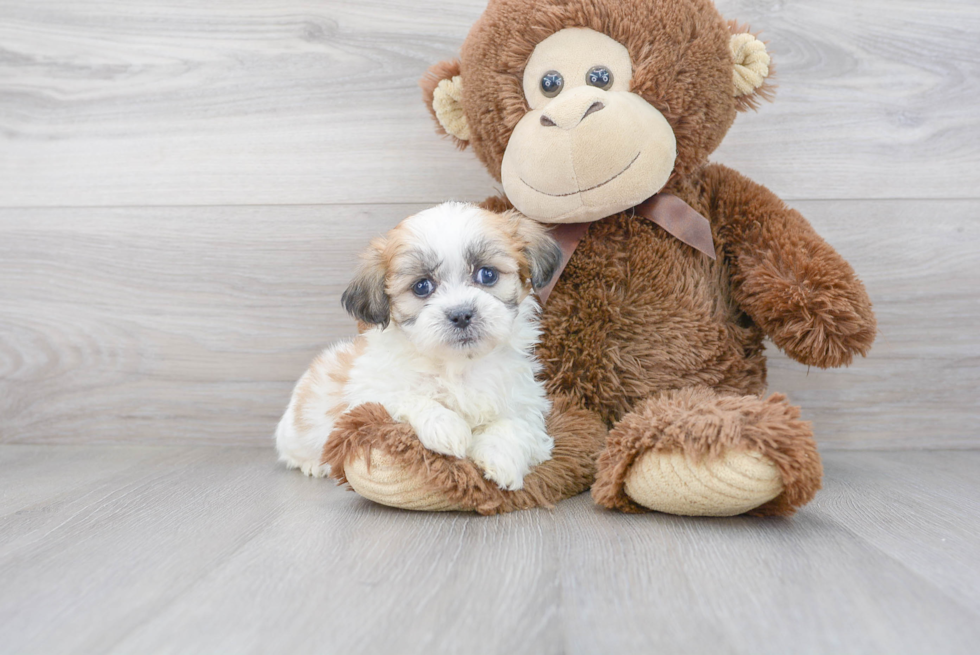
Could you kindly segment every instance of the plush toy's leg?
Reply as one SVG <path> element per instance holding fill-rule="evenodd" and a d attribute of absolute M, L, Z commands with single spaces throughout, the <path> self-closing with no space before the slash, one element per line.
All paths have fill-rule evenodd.
<path fill-rule="evenodd" d="M 777 393 L 769 397 L 721 395 L 709 388 L 691 388 L 668 392 L 642 402 L 613 428 L 598 462 L 597 480 L 592 489 L 594 500 L 605 507 L 633 512 L 651 510 L 683 515 L 728 516 L 746 513 L 757 515 L 789 515 L 812 498 L 821 485 L 822 468 L 809 423 L 801 420 L 799 409 L 787 403 L 785 397 Z"/>
<path fill-rule="evenodd" d="M 434 511 L 453 510 L 493 514 L 539 506 L 551 506 L 560 500 L 587 490 L 594 479 L 596 455 L 603 446 L 607 430 L 598 416 L 575 407 L 566 398 L 555 398 L 547 426 L 555 444 L 551 459 L 534 468 L 524 481 L 524 489 L 506 492 L 484 477 L 479 468 L 470 461 L 436 454 L 423 448 L 409 425 L 394 421 L 381 405 L 371 404 L 356 407 L 340 418 L 324 449 L 323 464 L 330 464 L 330 477 L 347 484 L 359 494 L 378 503 L 405 509 Z"/>

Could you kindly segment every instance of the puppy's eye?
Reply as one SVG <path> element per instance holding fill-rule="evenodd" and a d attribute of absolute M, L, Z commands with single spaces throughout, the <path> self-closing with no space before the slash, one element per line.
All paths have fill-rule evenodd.
<path fill-rule="evenodd" d="M 423 278 L 415 283 L 412 288 L 413 294 L 420 298 L 425 298 L 433 293 L 435 286 L 433 282 L 427 278 Z"/>
<path fill-rule="evenodd" d="M 613 82 L 613 76 L 610 70 L 606 66 L 601 65 L 590 68 L 586 76 L 586 84 L 605 90 L 609 88 Z"/>
<path fill-rule="evenodd" d="M 562 90 L 564 83 L 563 76 L 558 72 L 553 70 L 545 73 L 542 78 L 540 84 L 541 90 L 544 96 L 551 98 L 557 96 Z"/>
<path fill-rule="evenodd" d="M 474 278 L 477 283 L 486 286 L 492 286 L 497 282 L 499 275 L 495 269 L 491 267 L 482 267 L 475 274 Z"/>

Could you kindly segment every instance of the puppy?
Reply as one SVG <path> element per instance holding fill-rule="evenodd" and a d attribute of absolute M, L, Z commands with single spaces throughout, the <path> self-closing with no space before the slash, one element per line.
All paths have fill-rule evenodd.
<path fill-rule="evenodd" d="M 542 384 L 535 380 L 539 367 L 532 354 L 539 335 L 537 320 L 539 307 L 531 289 L 546 286 L 561 261 L 561 251 L 542 226 L 514 212 L 498 214 L 460 203 L 446 203 L 408 218 L 369 246 L 358 273 L 341 299 L 350 314 L 369 327 L 357 337 L 324 350 L 298 382 L 276 432 L 277 451 L 287 466 L 319 478 L 329 472 L 320 455 L 338 417 L 355 405 L 380 402 L 394 419 L 410 424 L 424 447 L 441 454 L 469 458 L 482 468 L 486 477 L 505 489 L 520 489 L 530 468 L 550 458 L 553 442 L 545 430 L 545 418 L 550 408 Z"/>

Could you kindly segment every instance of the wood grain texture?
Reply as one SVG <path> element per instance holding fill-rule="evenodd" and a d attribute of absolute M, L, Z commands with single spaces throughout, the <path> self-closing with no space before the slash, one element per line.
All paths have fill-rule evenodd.
<path fill-rule="evenodd" d="M 292 386 L 317 350 L 354 331 L 338 300 L 357 255 L 369 239 L 424 205 L 382 206 L 0 210 L 0 396 L 0 442 L 61 443 L 226 444 L 267 444 Z M 980 325 L 980 201 L 812 201 L 794 203 L 855 267 L 867 284 L 880 320 L 880 336 L 870 356 L 841 371 L 808 370 L 772 349 L 771 389 L 787 392 L 815 424 L 819 443 L 828 448 L 910 448 L 975 447 L 979 445 Z"/>
<path fill-rule="evenodd" d="M 976 468 L 978 453 L 830 453 L 826 459 L 826 489 L 793 520 L 701 519 L 656 515 L 626 516 L 593 508 L 585 499 L 574 499 L 572 509 L 556 514 L 569 642 L 576 645 L 570 652 L 657 652 L 770 653 L 887 652 L 891 653 L 968 652 L 975 648 L 977 603 L 962 594 L 980 572 L 975 556 L 960 565 L 947 555 L 947 542 L 959 551 L 979 537 L 976 503 L 952 509 L 947 501 L 977 493 L 976 481 L 949 483 L 945 470 L 959 456 Z M 894 475 L 887 504 L 871 489 L 885 475 Z M 868 479 L 863 471 L 875 467 L 883 475 Z M 935 566 L 923 566 L 922 560 L 936 556 Z M 935 523 L 943 523 L 943 532 L 933 532 Z"/>
<path fill-rule="evenodd" d="M 297 207 L 222 209 L 110 209 L 43 211 L 5 210 L 0 231 L 0 277 L 9 281 L 0 296 L 0 441 L 19 441 L 43 433 L 52 441 L 149 441 L 266 443 L 293 383 L 319 348 L 354 329 L 338 303 L 358 254 L 372 236 L 394 225 L 412 210 L 389 205 L 373 209 Z"/>
<path fill-rule="evenodd" d="M 451 198 L 482 200 L 495 186 L 473 157 L 436 137 L 415 83 L 429 65 L 455 56 L 469 28 L 486 4 L 480 0 L 447 3 L 434 0 L 257 0 L 200 4 L 169 0 L 134 3 L 123 0 L 0 0 L 0 206 L 211 205 L 394 202 L 430 203 Z M 723 0 L 720 10 L 763 31 L 776 60 L 779 88 L 776 103 L 740 118 L 716 157 L 788 198 L 974 198 L 980 185 L 980 62 L 974 52 L 980 37 L 980 12 L 974 0 L 944 0 L 941 4 L 907 0 L 829 0 L 819 3 L 776 0 Z"/>
<path fill-rule="evenodd" d="M 829 652 L 972 653 L 980 635 L 980 564 L 974 554 L 980 531 L 976 452 L 830 453 L 827 457 L 827 489 L 793 519 L 691 519 L 654 514 L 631 516 L 598 509 L 586 494 L 560 504 L 554 511 L 534 510 L 496 517 L 402 512 L 378 506 L 330 484 L 278 468 L 271 449 L 23 446 L 0 446 L 0 580 L 0 652 L 211 653 L 215 652 L 580 653 L 612 652 L 823 653 Z M 11 499 L 5 493 L 41 481 L 48 488 Z"/>

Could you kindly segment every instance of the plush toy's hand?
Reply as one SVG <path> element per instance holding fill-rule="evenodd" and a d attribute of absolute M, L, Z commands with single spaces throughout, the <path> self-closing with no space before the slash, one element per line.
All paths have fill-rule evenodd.
<path fill-rule="evenodd" d="M 850 265 L 826 242 L 821 238 L 798 212 L 789 208 L 769 190 L 722 166 L 713 165 L 706 168 L 703 181 L 713 198 L 712 213 L 724 249 L 731 264 L 734 297 L 741 307 L 783 351 L 801 363 L 825 368 L 848 365 L 856 354 L 866 355 L 876 335 L 876 322 L 866 290 Z"/>
<path fill-rule="evenodd" d="M 761 326 L 774 343 L 790 356 L 803 364 L 826 368 L 850 364 L 856 354 L 864 355 L 869 351 L 876 335 L 876 321 L 865 289 L 846 262 L 827 246 L 821 248 L 813 246 L 796 250 L 755 252 L 744 255 L 739 262 L 743 307 Z"/>

